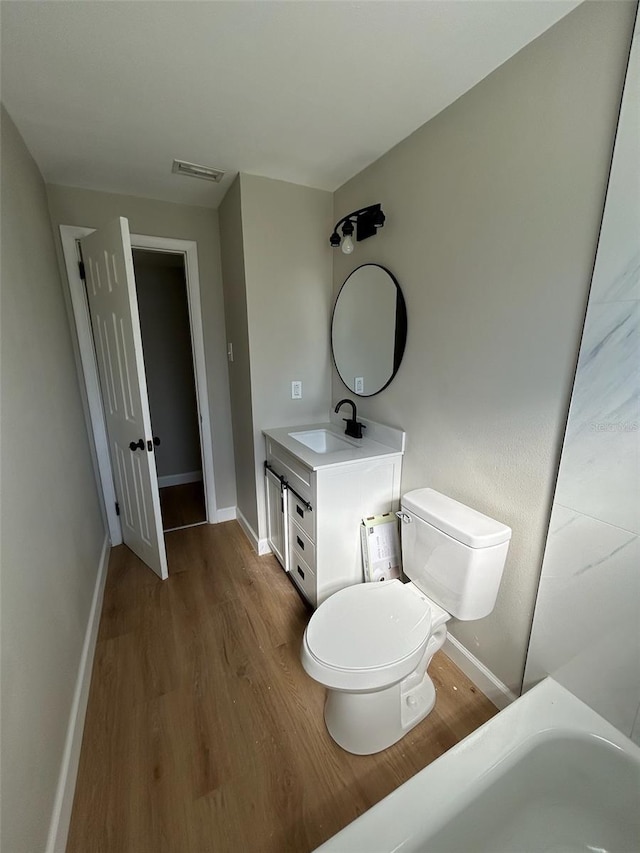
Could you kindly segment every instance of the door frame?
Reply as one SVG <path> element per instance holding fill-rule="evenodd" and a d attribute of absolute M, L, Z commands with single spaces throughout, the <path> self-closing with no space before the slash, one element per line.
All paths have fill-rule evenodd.
<path fill-rule="evenodd" d="M 112 545 L 120 544 L 122 540 L 120 521 L 115 509 L 116 497 L 109 450 L 89 313 L 83 281 L 80 276 L 78 241 L 97 229 L 78 226 L 59 225 L 59 229 L 83 376 L 109 532 Z M 143 249 L 183 255 L 186 283 L 201 451 L 206 513 L 208 523 L 216 523 L 218 514 L 215 487 L 213 452 L 208 389 L 207 383 L 197 250 L 197 242 L 180 239 L 131 234 L 131 249 Z"/>

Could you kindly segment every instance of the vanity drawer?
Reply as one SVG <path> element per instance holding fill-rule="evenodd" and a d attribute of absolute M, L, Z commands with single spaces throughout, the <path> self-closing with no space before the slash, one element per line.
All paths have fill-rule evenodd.
<path fill-rule="evenodd" d="M 316 565 L 315 558 L 315 545 L 313 541 L 301 527 L 291 517 L 289 520 L 289 540 L 292 549 L 296 551 L 314 570 Z"/>
<path fill-rule="evenodd" d="M 288 494 L 288 511 L 290 519 L 299 527 L 304 531 L 311 540 L 315 540 L 315 520 L 313 510 L 309 510 L 305 504 L 296 495 L 289 491 Z"/>
<path fill-rule="evenodd" d="M 267 438 L 266 442 L 267 460 L 278 473 L 286 478 L 292 488 L 301 494 L 307 501 L 311 501 L 312 491 L 312 478 L 313 472 L 271 439 Z"/>
<path fill-rule="evenodd" d="M 310 603 L 315 607 L 317 599 L 316 588 L 316 576 L 314 571 L 292 546 L 290 546 L 290 576 Z"/>

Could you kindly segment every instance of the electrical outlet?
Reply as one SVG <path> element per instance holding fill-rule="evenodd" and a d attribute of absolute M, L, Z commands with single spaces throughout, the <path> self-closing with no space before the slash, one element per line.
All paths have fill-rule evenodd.
<path fill-rule="evenodd" d="M 364 393 L 364 377 L 355 377 L 354 384 L 354 393 Z"/>
<path fill-rule="evenodd" d="M 302 399 L 302 380 L 293 380 L 291 383 L 291 399 Z"/>

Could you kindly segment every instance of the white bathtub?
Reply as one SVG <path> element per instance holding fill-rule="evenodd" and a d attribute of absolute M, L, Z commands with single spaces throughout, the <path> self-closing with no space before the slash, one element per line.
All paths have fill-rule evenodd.
<path fill-rule="evenodd" d="M 549 677 L 317 849 L 316 853 L 553 853 L 638 853 L 640 849 L 640 748 Z"/>

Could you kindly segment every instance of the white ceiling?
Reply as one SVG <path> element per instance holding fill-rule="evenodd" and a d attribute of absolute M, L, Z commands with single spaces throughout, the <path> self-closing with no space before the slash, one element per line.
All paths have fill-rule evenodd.
<path fill-rule="evenodd" d="M 105 2 L 101 0 L 4 0 L 0 5 L 2 37 L 2 98 L 48 182 L 214 207 L 219 204 L 237 170 L 334 190 L 460 96 L 577 5 L 577 1 L 458 0 L 454 2 L 384 0 L 325 2 L 320 0 L 201 2 Z M 170 173 L 174 157 L 228 171 L 220 186 Z"/>

